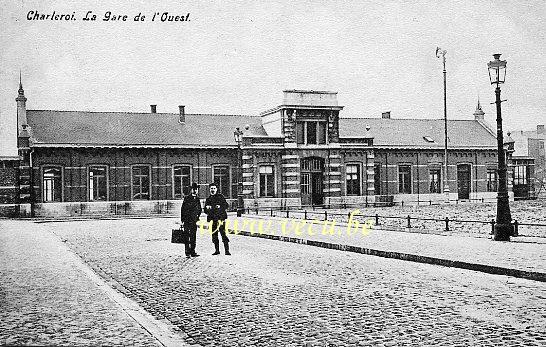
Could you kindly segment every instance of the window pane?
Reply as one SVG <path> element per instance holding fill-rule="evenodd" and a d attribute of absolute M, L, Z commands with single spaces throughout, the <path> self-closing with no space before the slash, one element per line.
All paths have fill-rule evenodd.
<path fill-rule="evenodd" d="M 133 178 L 132 182 L 133 184 L 132 188 L 133 190 L 133 200 L 150 200 L 150 168 L 147 166 L 133 166 L 132 170 Z"/>
<path fill-rule="evenodd" d="M 360 195 L 360 165 L 356 164 L 350 164 L 346 166 L 346 177 L 347 195 Z"/>
<path fill-rule="evenodd" d="M 309 186 L 310 182 L 310 174 L 308 173 L 302 173 L 301 176 L 301 193 L 304 194 L 309 194 L 310 192 Z"/>
<path fill-rule="evenodd" d="M 399 168 L 399 192 L 403 194 L 410 194 L 411 192 L 411 167 L 408 165 L 400 165 Z"/>
<path fill-rule="evenodd" d="M 326 142 L 326 123 L 322 122 L 319 122 L 318 125 L 318 143 L 321 144 L 325 144 Z"/>
<path fill-rule="evenodd" d="M 431 169 L 429 173 L 429 179 L 430 185 L 429 189 L 430 193 L 441 193 L 441 170 L 439 169 Z"/>
<path fill-rule="evenodd" d="M 44 167 L 43 172 L 43 182 L 42 186 L 43 188 L 43 202 L 62 202 L 62 193 L 61 168 L 57 167 Z"/>
<path fill-rule="evenodd" d="M 259 179 L 259 193 L 260 197 L 274 197 L 274 179 L 273 166 L 267 165 L 269 166 L 260 166 L 259 171 L 260 172 Z"/>
<path fill-rule="evenodd" d="M 307 122 L 307 144 L 317 144 L 317 122 Z"/>
<path fill-rule="evenodd" d="M 107 201 L 107 168 L 104 166 L 91 166 L 89 169 L 89 201 Z"/>
<path fill-rule="evenodd" d="M 297 143 L 300 144 L 304 144 L 305 140 L 304 135 L 304 123 L 302 122 L 297 122 L 296 125 L 296 133 Z"/>
<path fill-rule="evenodd" d="M 230 180 L 229 167 L 227 166 L 215 166 L 214 169 L 214 181 L 217 185 L 218 187 L 218 191 L 222 194 L 227 198 L 231 197 L 230 196 L 230 184 L 231 184 Z"/>
<path fill-rule="evenodd" d="M 191 183 L 191 167 L 187 165 L 177 166 L 173 167 L 174 173 L 173 172 L 174 185 L 174 199 L 182 199 L 185 195 L 189 194 L 189 187 Z"/>

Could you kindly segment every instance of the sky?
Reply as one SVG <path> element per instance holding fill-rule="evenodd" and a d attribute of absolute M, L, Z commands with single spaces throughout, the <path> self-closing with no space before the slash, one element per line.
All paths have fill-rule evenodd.
<path fill-rule="evenodd" d="M 442 60 L 435 56 L 436 46 L 446 50 L 447 90 L 447 111 L 449 119 L 471 119 L 479 97 L 488 123 L 495 123 L 494 89 L 489 82 L 487 64 L 495 53 L 502 53 L 501 59 L 507 60 L 506 81 L 502 88 L 504 130 L 531 130 L 546 122 L 546 36 L 543 27 L 546 22 L 546 2 L 542 1 L 304 1 L 287 0 L 253 1 L 91 1 L 4 0 L 0 4 L 0 155 L 16 155 L 16 101 L 20 70 L 29 109 L 149 112 L 149 104 L 157 104 L 158 112 L 178 112 L 178 105 L 185 105 L 187 113 L 257 114 L 282 103 L 282 90 L 291 89 L 327 90 L 338 92 L 338 103 L 344 107 L 341 117 L 381 117 L 381 112 L 390 111 L 392 118 L 442 118 L 444 112 Z M 28 11 L 74 15 L 75 20 L 27 20 Z M 164 13 L 190 17 L 188 22 L 161 22 L 160 15 Z M 107 11 L 115 15 L 127 15 L 127 21 L 102 21 Z M 88 10 L 97 15 L 97 21 L 83 21 Z M 145 16 L 145 21 L 133 21 L 139 13 Z"/>

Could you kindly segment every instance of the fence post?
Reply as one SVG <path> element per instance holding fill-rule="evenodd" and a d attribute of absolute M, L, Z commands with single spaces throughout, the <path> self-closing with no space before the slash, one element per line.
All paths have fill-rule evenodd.
<path fill-rule="evenodd" d="M 410 224 L 411 218 L 409 214 L 407 217 L 407 228 L 411 228 L 411 222 Z"/>
<path fill-rule="evenodd" d="M 327 211 L 326 209 L 324 212 L 324 217 L 325 219 L 324 218 L 325 221 L 328 220 Z"/>
<path fill-rule="evenodd" d="M 514 230 L 513 235 L 510 236 L 514 236 L 514 237 L 519 235 L 519 224 L 517 220 L 514 220 Z"/>
<path fill-rule="evenodd" d="M 304 210 L 304 219 L 307 220 L 307 210 Z"/>
<path fill-rule="evenodd" d="M 449 219 L 447 216 L 445 219 L 445 231 L 449 231 Z"/>
<path fill-rule="evenodd" d="M 401 204 L 402 208 L 404 205 L 404 201 L 402 199 Z"/>
<path fill-rule="evenodd" d="M 379 222 L 379 216 L 376 212 L 375 219 L 375 223 L 376 225 L 380 225 Z"/>
<path fill-rule="evenodd" d="M 429 205 L 432 205 L 432 201 L 430 199 L 429 201 Z"/>
<path fill-rule="evenodd" d="M 494 233 L 495 220 L 493 218 L 490 223 L 491 223 L 491 235 L 495 234 Z"/>
<path fill-rule="evenodd" d="M 271 206 L 270 213 L 271 218 L 273 215 L 273 209 Z"/>
<path fill-rule="evenodd" d="M 289 218 L 289 211 L 287 208 L 286 213 L 286 218 Z"/>

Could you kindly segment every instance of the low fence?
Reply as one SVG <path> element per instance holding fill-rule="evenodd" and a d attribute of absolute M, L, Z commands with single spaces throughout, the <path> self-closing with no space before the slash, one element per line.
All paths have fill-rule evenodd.
<path fill-rule="evenodd" d="M 321 210 L 293 209 L 271 208 L 249 208 L 245 209 L 246 213 L 273 217 L 327 220 L 334 220 L 347 223 L 351 218 L 355 221 L 364 222 L 367 220 L 372 220 L 376 226 L 381 226 L 382 229 L 402 230 L 412 232 L 428 233 L 433 234 L 459 233 L 474 234 L 484 236 L 493 234 L 496 223 L 494 219 L 488 221 L 445 217 L 446 218 L 437 218 L 417 217 L 409 215 L 403 216 L 355 213 L 354 211 L 343 213 L 330 211 L 327 209 Z M 540 237 L 546 237 L 546 224 L 537 223 L 523 222 L 516 220 L 512 220 L 512 224 L 514 228 L 513 236 Z"/>

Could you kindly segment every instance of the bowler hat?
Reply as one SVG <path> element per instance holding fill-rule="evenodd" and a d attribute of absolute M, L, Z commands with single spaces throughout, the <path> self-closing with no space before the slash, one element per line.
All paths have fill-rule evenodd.
<path fill-rule="evenodd" d="M 198 184 L 194 182 L 193 184 L 192 182 L 191 189 L 198 190 Z"/>

